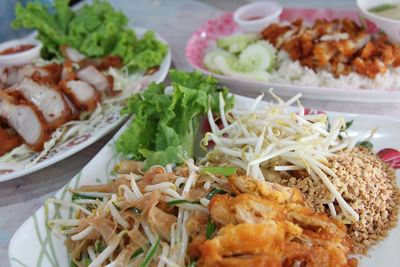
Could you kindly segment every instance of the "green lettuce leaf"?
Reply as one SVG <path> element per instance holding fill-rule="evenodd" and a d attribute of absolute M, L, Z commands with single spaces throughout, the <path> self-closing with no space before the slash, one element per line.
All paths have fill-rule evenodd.
<path fill-rule="evenodd" d="M 152 31 L 147 31 L 142 39 L 137 39 L 135 32 L 131 29 L 127 28 L 128 18 L 120 11 L 115 11 L 111 5 L 107 1 L 94 0 L 92 5 L 83 5 L 80 9 L 75 12 L 70 9 L 69 5 L 69 0 L 55 0 L 53 4 L 54 13 L 44 5 L 39 2 L 29 2 L 25 8 L 19 3 L 15 7 L 16 17 L 11 26 L 17 29 L 22 27 L 35 29 L 39 32 L 37 38 L 44 44 L 41 53 L 45 59 L 62 58 L 60 46 L 67 45 L 74 48 L 89 57 L 103 57 L 107 55 L 117 55 L 121 57 L 125 65 L 128 65 L 130 70 L 145 70 L 151 67 L 159 65 L 167 53 L 168 47 L 156 39 Z"/>
<path fill-rule="evenodd" d="M 117 152 L 121 152 L 126 155 L 130 155 L 137 160 L 146 160 L 145 168 L 155 165 L 165 165 L 169 163 L 174 163 L 179 164 L 184 163 L 180 157 L 187 158 L 192 158 L 195 144 L 195 137 L 199 129 L 202 118 L 207 112 L 209 104 L 214 113 L 219 114 L 219 92 L 222 92 L 227 109 L 231 108 L 233 104 L 233 96 L 228 98 L 228 89 L 225 87 L 220 87 L 217 79 L 205 76 L 198 72 L 187 73 L 175 70 L 171 70 L 169 74 L 174 89 L 172 95 L 164 95 L 165 86 L 153 83 L 141 94 L 130 98 L 128 105 L 123 109 L 122 113 L 127 114 L 135 114 L 132 125 L 120 136 L 117 142 Z"/>

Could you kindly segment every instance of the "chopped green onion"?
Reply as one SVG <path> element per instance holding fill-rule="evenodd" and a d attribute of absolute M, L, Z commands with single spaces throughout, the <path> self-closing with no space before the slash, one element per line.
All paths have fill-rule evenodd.
<path fill-rule="evenodd" d="M 127 209 L 132 211 L 139 215 L 142 213 L 142 210 L 138 208 L 132 206 L 132 207 L 127 208 Z"/>
<path fill-rule="evenodd" d="M 132 254 L 131 259 L 135 257 L 136 257 L 142 253 L 143 253 L 143 249 L 144 248 L 140 247 Z"/>
<path fill-rule="evenodd" d="M 118 206 L 113 202 L 112 201 L 113 206 L 119 211 L 122 209 Z"/>
<path fill-rule="evenodd" d="M 396 8 L 396 5 L 390 4 L 381 4 L 383 5 L 379 5 L 375 7 L 368 9 L 369 12 L 378 12 L 385 11 L 391 9 Z"/>
<path fill-rule="evenodd" d="M 95 243 L 95 252 L 99 254 L 100 253 L 105 249 L 102 245 L 101 241 L 99 240 L 98 239 Z"/>
<path fill-rule="evenodd" d="M 190 262 L 188 266 L 189 267 L 195 267 L 196 263 L 196 260 L 195 260 L 191 262 Z"/>
<path fill-rule="evenodd" d="M 227 167 L 223 166 L 225 167 L 203 167 L 202 170 L 202 174 L 204 175 L 208 173 L 208 172 L 212 174 L 220 174 L 225 176 L 228 177 L 233 174 L 236 174 L 236 167 Z"/>
<path fill-rule="evenodd" d="M 86 266 L 89 266 L 91 262 L 91 259 L 89 258 L 85 258 L 85 262 Z"/>
<path fill-rule="evenodd" d="M 104 198 L 100 197 L 89 196 L 78 194 L 80 193 L 74 193 L 72 196 L 72 201 L 80 199 L 90 199 L 94 200 L 98 199 L 101 200 Z"/>
<path fill-rule="evenodd" d="M 160 241 L 160 237 L 158 237 L 157 240 L 151 249 L 149 253 L 146 257 L 145 259 L 140 266 L 140 267 L 144 267 L 149 263 L 155 252 L 158 246 Z"/>
<path fill-rule="evenodd" d="M 179 200 L 178 200 L 167 202 L 167 205 L 170 206 L 176 205 L 184 203 L 196 204 L 200 204 L 200 201 L 190 201 L 183 199 Z"/>
<path fill-rule="evenodd" d="M 219 189 L 214 189 L 204 197 L 208 200 L 210 200 L 214 195 L 219 194 L 224 194 L 228 193 L 223 190 Z"/>
<path fill-rule="evenodd" d="M 73 260 L 71 260 L 70 265 L 70 267 L 77 267 L 79 266 L 75 264 Z"/>
<path fill-rule="evenodd" d="M 141 247 L 139 248 L 132 254 L 131 259 L 141 254 L 142 252 L 143 254 L 143 248 Z M 151 246 L 151 243 L 149 242 L 145 245 L 150 246 Z"/>
<path fill-rule="evenodd" d="M 359 142 L 355 145 L 360 146 L 361 146 L 365 148 L 368 148 L 373 149 L 373 144 L 371 142 L 367 141 L 362 141 L 364 142 Z"/>
<path fill-rule="evenodd" d="M 352 123 L 353 125 L 354 120 L 350 120 L 352 121 L 349 121 L 345 123 L 346 127 L 345 130 L 346 130 L 351 127 Z"/>
<path fill-rule="evenodd" d="M 211 239 L 212 234 L 214 233 L 216 229 L 216 225 L 215 224 L 212 220 L 211 216 L 209 214 L 208 219 L 209 217 L 209 221 L 207 225 L 206 231 L 206 235 L 207 239 Z"/>

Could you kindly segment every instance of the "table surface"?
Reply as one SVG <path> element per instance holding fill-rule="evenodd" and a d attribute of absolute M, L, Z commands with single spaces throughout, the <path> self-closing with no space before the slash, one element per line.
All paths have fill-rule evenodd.
<path fill-rule="evenodd" d="M 20 225 L 51 196 L 62 187 L 81 169 L 85 166 L 118 130 L 114 131 L 90 146 L 64 160 L 44 169 L 28 175 L 5 182 L 0 184 L 0 266 L 8 266 L 8 245 L 12 236 Z M 172 53 L 173 68 L 189 71 L 193 70 L 185 58 L 185 45 L 192 33 L 201 25 L 208 20 L 228 11 L 232 11 L 248 1 L 221 0 L 217 1 L 211 0 L 198 1 L 190 0 L 156 0 L 136 1 L 113 0 L 112 3 L 116 9 L 121 9 L 130 19 L 131 25 L 148 28 L 160 33 L 169 43 Z M 297 8 L 328 8 L 355 9 L 355 1 L 347 0 L 337 0 L 333 1 L 323 0 L 281 0 L 280 2 L 284 7 Z"/>

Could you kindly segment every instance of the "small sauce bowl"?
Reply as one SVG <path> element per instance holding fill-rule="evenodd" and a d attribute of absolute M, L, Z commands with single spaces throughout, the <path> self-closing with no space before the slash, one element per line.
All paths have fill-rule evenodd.
<path fill-rule="evenodd" d="M 358 9 L 361 23 L 365 29 L 366 29 L 372 34 L 376 36 L 382 33 L 385 33 L 390 41 L 400 44 L 400 20 L 393 19 L 384 17 L 369 11 L 368 10 L 381 4 L 388 4 L 399 3 L 398 1 L 392 0 L 357 0 L 356 2 Z"/>
<path fill-rule="evenodd" d="M 265 28 L 272 23 L 278 22 L 279 17 L 283 10 L 282 6 L 276 2 L 270 1 L 265 1 L 261 2 L 256 2 L 245 5 L 239 8 L 235 11 L 233 16 L 234 20 L 241 28 L 245 32 L 261 32 Z"/>
<path fill-rule="evenodd" d="M 22 65 L 30 63 L 35 59 L 40 57 L 40 50 L 42 46 L 41 42 L 37 40 L 31 39 L 14 39 L 0 44 L 0 66 L 5 66 Z M 21 50 L 20 52 L 12 51 L 13 50 Z M 30 48 L 26 50 L 28 45 Z M 25 50 L 19 48 L 25 48 Z M 17 52 L 15 53 L 9 53 L 11 52 Z"/>

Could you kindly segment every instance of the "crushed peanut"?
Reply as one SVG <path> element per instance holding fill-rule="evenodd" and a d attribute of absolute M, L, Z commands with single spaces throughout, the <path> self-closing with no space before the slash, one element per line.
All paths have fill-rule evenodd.
<path fill-rule="evenodd" d="M 382 162 L 380 158 L 369 149 L 360 147 L 357 147 L 350 152 L 346 151 L 339 151 L 335 157 L 329 158 L 329 166 L 336 174 L 338 178 L 334 180 L 331 176 L 331 181 L 346 201 L 359 215 L 359 221 L 348 225 L 348 232 L 356 246 L 357 252 L 365 254 L 369 248 L 388 235 L 388 231 L 396 226 L 398 217 L 398 207 L 400 203 L 400 191 L 396 184 L 395 170 L 391 168 L 388 164 Z M 323 183 L 314 181 L 305 171 L 294 171 L 281 174 L 280 183 L 284 185 L 298 188 L 304 195 L 306 199 L 316 210 L 330 214 L 327 204 L 332 202 L 333 197 Z M 344 218 L 343 214 L 335 200 L 334 203 L 338 218 Z"/>

